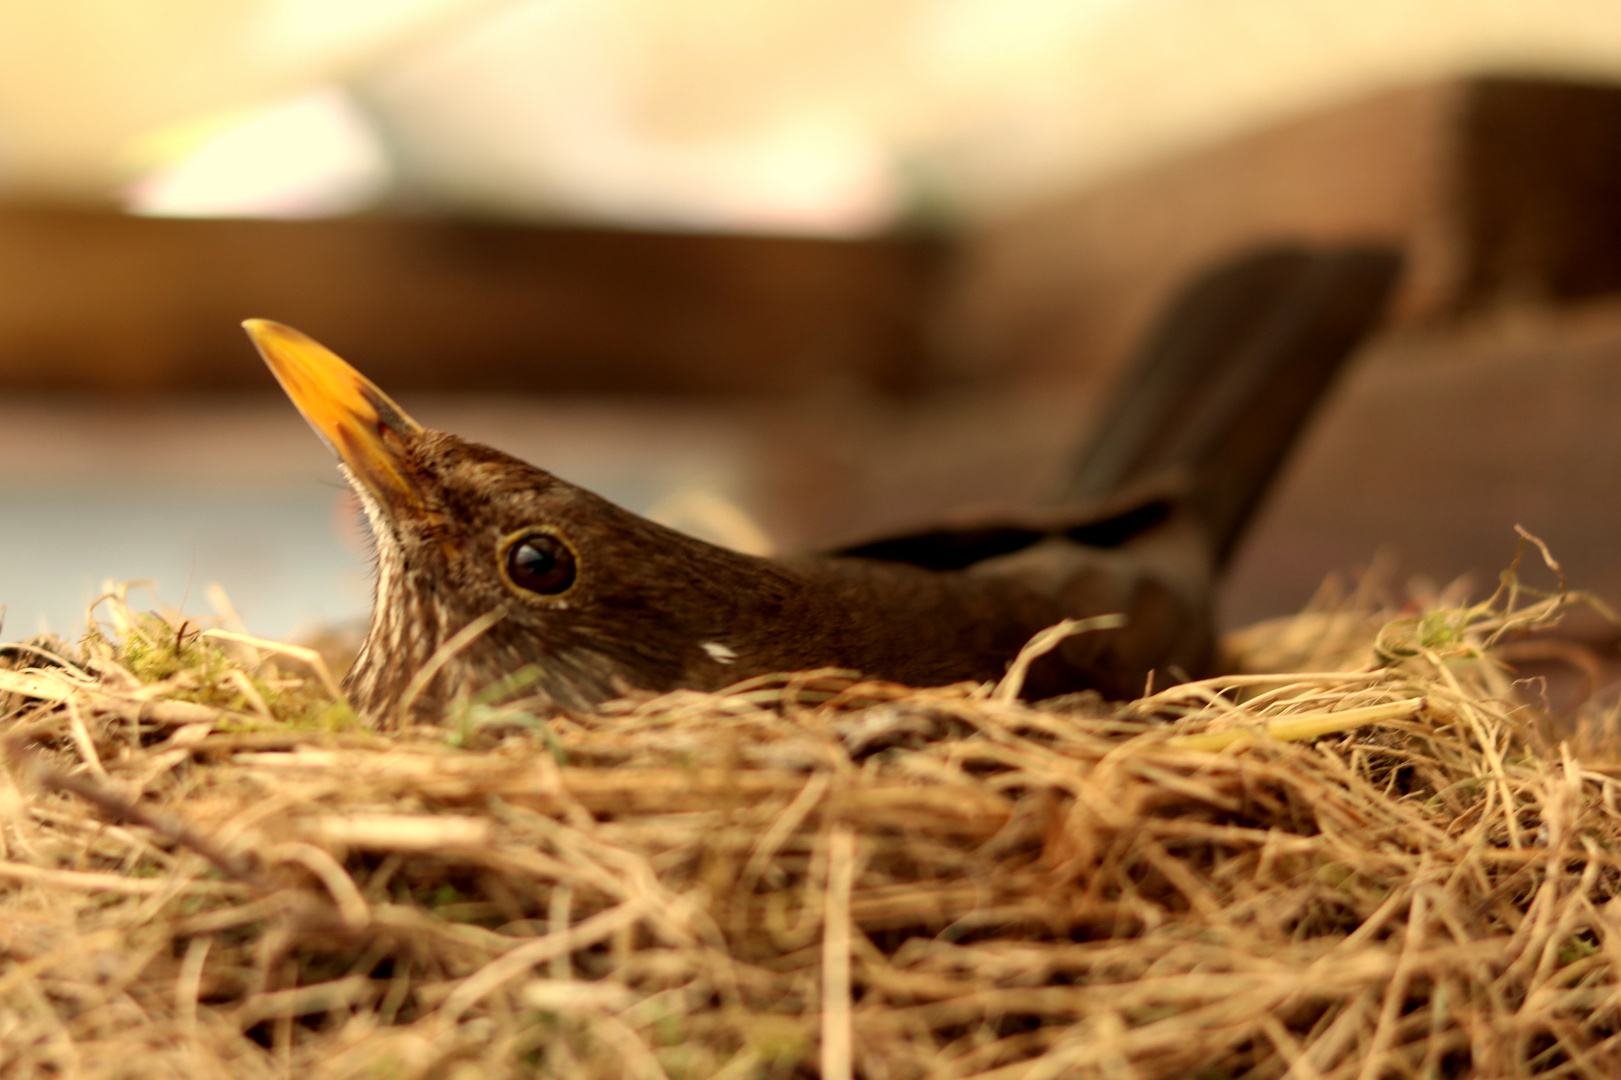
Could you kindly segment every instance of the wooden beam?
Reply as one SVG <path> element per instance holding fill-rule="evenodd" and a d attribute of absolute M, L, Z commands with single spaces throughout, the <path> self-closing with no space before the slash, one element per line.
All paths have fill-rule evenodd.
<path fill-rule="evenodd" d="M 376 217 L 308 222 L 152 219 L 81 210 L 0 208 L 0 384 L 10 390 L 181 391 L 271 388 L 237 324 L 250 315 L 282 320 L 318 337 L 395 392 L 434 391 L 740 394 L 798 392 L 821 381 L 852 382 L 898 392 L 919 389 L 931 380 L 921 331 L 940 254 L 935 244 L 905 239 L 850 241 L 656 233 Z"/>

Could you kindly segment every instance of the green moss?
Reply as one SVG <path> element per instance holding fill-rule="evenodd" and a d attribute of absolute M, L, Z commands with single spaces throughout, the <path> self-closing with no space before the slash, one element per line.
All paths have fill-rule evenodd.
<path fill-rule="evenodd" d="M 1467 632 L 1477 627 L 1487 613 L 1478 608 L 1465 608 L 1430 612 L 1413 618 L 1396 620 L 1386 625 L 1375 647 L 1376 655 L 1382 663 L 1389 665 L 1426 653 L 1472 656 L 1479 650 L 1466 639 Z"/>
<path fill-rule="evenodd" d="M 689 1036 L 686 1018 L 678 1014 L 663 1015 L 653 1023 L 653 1036 L 655 1044 L 659 1046 L 677 1046 L 685 1042 Z"/>
<path fill-rule="evenodd" d="M 1331 887 L 1337 888 L 1345 886 L 1355 875 L 1351 869 L 1343 864 L 1335 862 L 1326 864 L 1318 868 L 1316 875 L 1319 881 Z"/>
<path fill-rule="evenodd" d="M 273 716 L 289 727 L 334 733 L 362 728 L 364 724 L 346 701 L 332 701 L 323 688 L 313 680 L 306 680 L 294 688 L 266 688 L 255 679 L 255 688 L 259 690 Z"/>
<path fill-rule="evenodd" d="M 799 1018 L 768 1014 L 755 1017 L 746 1027 L 744 1033 L 749 1046 L 768 1064 L 786 1066 L 795 1064 L 805 1059 L 811 1050 L 811 1040 L 804 1024 Z"/>
<path fill-rule="evenodd" d="M 1559 961 L 1562 965 L 1566 965 L 1599 952 L 1602 946 L 1594 939 L 1589 932 L 1582 932 L 1570 938 L 1561 945 L 1558 956 Z"/>
<path fill-rule="evenodd" d="M 447 711 L 448 730 L 447 745 L 460 749 L 477 746 L 480 733 L 503 728 L 518 728 L 538 734 L 545 742 L 559 764 L 567 764 L 567 754 L 551 729 L 534 711 L 534 699 L 521 697 L 542 675 L 536 665 L 528 665 L 492 683 L 469 697 L 453 703 Z"/>
<path fill-rule="evenodd" d="M 226 673 L 233 665 L 222 649 L 202 637 L 199 631 L 184 624 L 176 628 L 156 615 L 139 615 L 132 619 L 120 643 L 118 658 L 126 669 L 144 684 L 167 682 L 174 684 L 173 698 L 229 708 L 239 708 L 244 698 L 241 690 L 230 686 Z"/>
<path fill-rule="evenodd" d="M 143 684 L 167 684 L 167 698 L 215 707 L 241 714 L 257 714 L 257 706 L 241 685 L 244 679 L 270 715 L 270 721 L 221 718 L 220 731 L 261 731 L 276 725 L 334 733 L 364 726 L 347 701 L 334 701 L 319 680 L 278 674 L 273 681 L 247 672 L 219 646 L 186 623 L 177 627 L 155 614 L 132 615 L 122 638 L 110 646 L 117 661 Z M 107 643 L 103 636 L 94 633 L 85 639 L 87 648 Z"/>

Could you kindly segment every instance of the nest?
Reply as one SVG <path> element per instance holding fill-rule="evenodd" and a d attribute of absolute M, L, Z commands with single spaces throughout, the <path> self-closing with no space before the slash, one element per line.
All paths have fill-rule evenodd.
<path fill-rule="evenodd" d="M 0 1071 L 9 1077 L 788 1077 L 867 1078 L 1616 1076 L 1621 1061 L 1618 785 L 1603 766 L 1546 739 L 1493 652 L 1508 638 L 1553 619 L 1568 597 L 1528 599 L 1511 583 L 1489 602 L 1376 617 L 1366 610 L 1316 611 L 1248 632 L 1234 642 L 1240 672 L 1111 704 L 1083 695 L 1033 706 L 1017 700 L 1018 665 L 1001 684 L 910 689 L 828 670 L 757 680 L 718 694 L 682 692 L 615 703 L 598 715 L 551 715 L 471 697 L 436 725 L 376 733 L 355 722 L 318 654 L 105 603 L 110 621 L 73 649 L 51 641 L 10 648 L 0 687 L 7 766 L 0 778 Z"/>

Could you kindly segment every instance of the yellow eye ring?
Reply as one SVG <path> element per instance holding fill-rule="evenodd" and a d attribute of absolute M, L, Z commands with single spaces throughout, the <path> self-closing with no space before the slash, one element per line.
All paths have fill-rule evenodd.
<path fill-rule="evenodd" d="M 558 603 L 577 586 L 579 575 L 579 558 L 576 549 L 556 531 L 548 527 L 538 526 L 517 531 L 505 538 L 499 548 L 498 565 L 506 583 L 526 599 Z"/>

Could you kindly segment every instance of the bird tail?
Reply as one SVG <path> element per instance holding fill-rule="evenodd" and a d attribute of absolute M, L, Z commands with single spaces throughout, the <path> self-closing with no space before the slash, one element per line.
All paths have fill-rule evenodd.
<path fill-rule="evenodd" d="M 1265 493 L 1314 408 L 1349 355 L 1379 321 L 1400 271 L 1401 257 L 1391 248 L 1367 245 L 1318 249 L 1278 244 L 1247 252 L 1200 275 L 1176 297 L 1117 386 L 1060 499 L 1065 504 L 1101 502 L 1128 490 L 1173 478 L 1208 532 L 1217 568 L 1225 566 Z"/>

